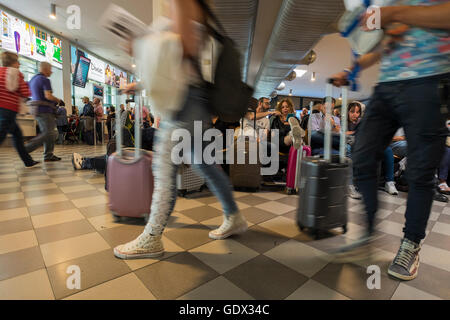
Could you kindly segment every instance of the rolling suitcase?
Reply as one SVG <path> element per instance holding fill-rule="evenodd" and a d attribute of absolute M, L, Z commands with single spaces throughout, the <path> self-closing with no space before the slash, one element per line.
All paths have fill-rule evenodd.
<path fill-rule="evenodd" d="M 311 148 L 308 146 L 302 146 L 301 148 L 303 152 L 299 154 L 298 150 L 293 147 L 291 147 L 289 154 L 287 169 L 286 174 L 286 190 L 289 195 L 295 194 L 298 187 L 298 176 L 300 172 L 301 162 L 304 157 L 311 157 Z M 297 164 L 300 164 L 298 167 Z"/>
<path fill-rule="evenodd" d="M 256 139 L 256 111 L 250 108 L 248 112 L 255 112 L 254 123 L 255 133 L 254 137 L 243 136 L 244 130 L 243 126 L 244 122 L 242 118 L 241 123 L 241 133 L 235 142 L 234 140 L 234 161 L 229 167 L 230 178 L 233 186 L 236 190 L 247 189 L 254 191 L 259 191 L 261 184 L 261 163 L 259 162 L 258 147 L 259 147 L 258 142 Z M 256 148 L 251 149 L 252 146 L 256 146 Z M 256 141 L 251 141 L 251 139 L 255 139 Z M 254 157 L 256 154 L 256 162 Z"/>
<path fill-rule="evenodd" d="M 131 148 L 123 149 L 122 144 L 122 137 L 123 133 L 120 127 L 122 122 L 116 121 L 117 142 L 116 151 L 108 158 L 107 169 L 107 180 L 109 195 L 109 208 L 116 221 L 120 221 L 120 217 L 143 217 L 148 221 L 150 210 L 154 185 L 152 171 L 152 153 L 141 149 L 140 110 L 140 106 L 136 105 L 136 109 L 135 131 L 136 135 L 135 144 L 136 148 Z"/>
<path fill-rule="evenodd" d="M 347 230 L 347 203 L 348 185 L 350 170 L 350 160 L 345 157 L 346 144 L 347 118 L 347 97 L 348 91 L 346 87 L 343 87 L 342 94 L 342 121 L 339 157 L 331 154 L 331 109 L 332 79 L 327 85 L 327 101 L 325 129 L 325 145 L 324 156 L 314 157 L 307 157 L 302 160 L 301 166 L 299 192 L 299 203 L 297 215 L 297 222 L 298 226 L 302 231 L 306 228 L 311 229 L 317 240 L 323 231 L 329 230 L 335 228 L 342 227 L 345 234 Z"/>

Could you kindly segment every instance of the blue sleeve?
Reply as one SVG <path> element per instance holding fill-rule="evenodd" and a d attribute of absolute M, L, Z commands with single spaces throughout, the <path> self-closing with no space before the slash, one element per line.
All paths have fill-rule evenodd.
<path fill-rule="evenodd" d="M 43 82 L 43 90 L 48 91 L 52 91 L 52 89 L 50 79 L 46 78 L 45 78 Z"/>

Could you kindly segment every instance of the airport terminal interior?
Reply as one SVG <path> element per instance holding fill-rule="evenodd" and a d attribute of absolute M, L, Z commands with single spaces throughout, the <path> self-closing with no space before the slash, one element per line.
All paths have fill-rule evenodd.
<path fill-rule="evenodd" d="M 87 158 L 102 157 L 109 152 L 110 132 L 116 124 L 108 116 L 113 108 L 130 110 L 145 105 L 150 116 L 143 120 L 154 132 L 164 126 L 164 117 L 159 118 L 145 94 L 134 100 L 121 92 L 128 84 L 140 80 L 139 65 L 123 48 L 117 38 L 102 25 L 102 17 L 112 3 L 119 6 L 148 26 L 164 11 L 164 0 L 95 0 L 0 0 L 1 30 L 0 52 L 17 52 L 24 80 L 28 82 L 40 71 L 40 64 L 47 62 L 52 68 L 50 79 L 54 96 L 65 102 L 66 131 L 54 135 L 54 153 L 61 161 L 44 161 L 42 145 L 29 154 L 40 164 L 26 168 L 9 134 L 0 146 L 0 300 L 342 300 L 450 300 L 450 205 L 444 191 L 435 196 L 420 253 L 420 266 L 417 278 L 403 282 L 388 275 L 387 270 L 396 256 L 403 238 L 408 191 L 398 188 L 398 194 L 390 194 L 383 183 L 378 190 L 378 209 L 374 224 L 377 235 L 367 257 L 353 261 L 338 261 L 332 251 L 361 238 L 367 228 L 364 200 L 347 197 L 347 232 L 340 228 L 328 229 L 318 236 L 297 226 L 301 194 L 287 187 L 286 169 L 271 180 L 264 176 L 257 190 L 236 187 L 233 192 L 239 211 L 247 220 L 248 231 L 215 241 L 208 235 L 223 223 L 223 209 L 218 199 L 203 182 L 202 188 L 178 194 L 175 207 L 162 236 L 165 252 L 161 257 L 142 259 L 118 259 L 113 248 L 139 237 L 147 222 L 142 218 L 116 218 L 110 208 L 111 200 L 105 186 L 105 174 L 101 171 L 77 167 L 75 153 Z M 295 117 L 301 120 L 304 107 L 309 112 L 326 97 L 326 79 L 353 63 L 349 42 L 338 33 L 337 24 L 349 1 L 263 0 L 213 0 L 214 9 L 242 55 L 241 64 L 245 82 L 253 87 L 255 99 L 266 97 L 273 112 L 280 101 L 292 100 Z M 367 108 L 378 78 L 380 65 L 376 64 L 360 74 L 358 90 L 349 92 L 348 102 L 356 101 Z M 30 112 L 22 112 L 16 118 L 26 143 L 39 134 L 36 120 Z M 95 126 L 79 119 L 86 99 L 103 108 Z M 338 106 L 347 99 L 337 87 L 331 92 Z M 396 155 L 395 173 L 400 172 L 398 159 Z M 375 273 L 379 280 L 371 283 L 370 277 Z M 80 282 L 70 277 L 78 272 Z M 87 60 L 88 68 L 84 75 L 83 64 Z M 125 192 L 134 193 L 132 184 Z M 77 7 L 81 17 L 77 26 Z"/>

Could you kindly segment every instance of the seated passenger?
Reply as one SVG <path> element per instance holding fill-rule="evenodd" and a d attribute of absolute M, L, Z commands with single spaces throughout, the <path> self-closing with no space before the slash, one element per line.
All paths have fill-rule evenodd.
<path fill-rule="evenodd" d="M 405 135 L 404 130 L 403 128 L 400 128 L 395 134 L 392 140 L 392 142 L 390 146 L 395 156 L 397 156 L 402 159 L 406 157 L 407 153 L 407 144 Z"/>
<path fill-rule="evenodd" d="M 270 121 L 268 117 L 275 115 L 279 115 L 279 112 L 275 111 L 269 111 L 270 105 L 270 98 L 261 98 L 257 101 L 252 98 L 250 103 L 249 108 L 255 110 L 256 108 L 256 136 L 260 137 L 259 136 L 259 132 L 263 131 L 263 139 L 266 140 L 267 139 L 267 135 L 270 129 Z M 247 112 L 243 119 L 243 136 L 255 136 L 255 112 Z M 236 136 L 241 134 L 240 129 L 236 134 Z"/>
<path fill-rule="evenodd" d="M 384 151 L 383 159 L 385 170 L 385 191 L 392 195 L 398 195 L 394 180 L 394 155 L 392 149 L 388 146 Z M 361 119 L 363 111 L 363 104 L 357 101 L 356 101 L 349 104 L 348 109 L 348 129 L 347 133 L 350 137 L 354 136 Z M 352 139 L 349 139 L 349 143 L 353 144 Z"/>
<path fill-rule="evenodd" d="M 311 127 L 311 147 L 314 154 L 318 154 L 323 153 L 324 143 L 325 118 L 326 108 L 326 98 L 324 98 L 322 104 L 318 104 L 314 107 L 315 111 L 310 115 Z M 332 132 L 338 134 L 339 134 L 340 130 L 340 120 L 337 116 L 332 116 Z M 333 135 L 332 142 L 332 147 L 335 151 L 339 150 L 340 139 L 338 135 Z M 335 106 L 336 100 L 332 97 L 332 108 L 336 107 Z"/>
<path fill-rule="evenodd" d="M 282 99 L 277 105 L 276 112 L 277 110 L 278 114 L 274 116 L 274 118 L 271 125 L 271 129 L 279 129 L 279 151 L 282 153 L 288 154 L 291 146 L 297 149 L 301 147 L 302 139 L 304 132 L 300 126 L 300 122 L 295 116 L 295 112 L 293 102 L 289 99 Z M 293 115 L 289 118 L 288 120 L 288 115 Z"/>

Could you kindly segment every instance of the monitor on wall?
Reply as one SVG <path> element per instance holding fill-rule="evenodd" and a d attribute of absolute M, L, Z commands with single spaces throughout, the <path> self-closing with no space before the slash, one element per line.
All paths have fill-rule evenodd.
<path fill-rule="evenodd" d="M 78 87 L 85 88 L 87 81 L 90 68 L 91 60 L 81 55 L 78 55 L 77 60 L 76 66 L 75 67 L 75 71 L 73 75 L 73 85 Z"/>

